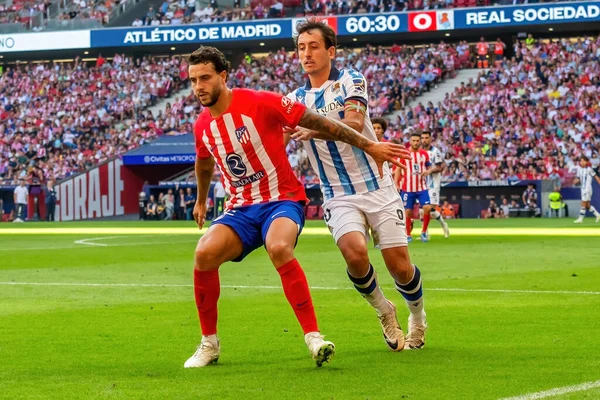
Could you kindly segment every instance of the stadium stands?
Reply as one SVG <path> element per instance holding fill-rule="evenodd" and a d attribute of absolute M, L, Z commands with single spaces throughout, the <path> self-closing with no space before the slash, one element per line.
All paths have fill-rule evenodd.
<path fill-rule="evenodd" d="M 232 7 L 220 7 L 217 0 L 211 0 L 207 6 L 197 0 L 165 0 L 157 7 L 149 7 L 145 15 L 139 15 L 131 25 L 136 26 L 151 26 L 238 21 L 256 19 L 301 16 L 319 16 L 391 12 L 500 5 L 513 5 L 527 2 L 520 0 L 428 0 L 356 0 L 337 2 L 322 0 L 235 0 Z M 0 32 L 11 32 L 51 30 L 96 29 L 108 24 L 117 13 L 129 12 L 129 7 L 121 6 L 126 3 L 140 0 L 53 0 L 38 1 L 24 0 L 3 0 L 0 4 Z M 541 3 L 554 1 L 552 0 L 540 0 Z"/>
<path fill-rule="evenodd" d="M 83 170 L 114 155 L 121 154 L 162 134 L 190 133 L 200 107 L 192 95 L 179 96 L 162 111 L 154 116 L 143 108 L 176 89 L 187 79 L 187 69 L 177 58 L 160 60 L 135 60 L 117 54 L 110 63 L 102 59 L 93 67 L 77 61 L 74 65 L 24 65 L 13 71 L 8 69 L 0 80 L 0 92 L 6 93 L 7 102 L 0 109 L 0 119 L 4 122 L 0 136 L 0 178 L 5 183 L 13 182 L 21 176 L 31 183 L 63 178 Z M 378 115 L 400 107 L 407 98 L 416 96 L 447 74 L 452 74 L 452 69 L 442 69 L 443 59 L 455 53 L 454 49 L 443 44 L 417 49 L 410 47 L 377 48 L 368 46 L 360 52 L 342 51 L 337 59 L 338 67 L 354 66 L 360 70 L 369 65 L 387 65 L 382 72 L 366 68 L 365 74 L 371 83 L 373 115 Z M 263 58 L 248 57 L 231 72 L 231 87 L 250 87 L 286 93 L 305 82 L 295 54 L 281 50 Z M 296 170 L 304 181 L 318 183 L 318 179 L 308 169 L 304 162 Z M 32 79 L 36 74 L 42 74 L 42 81 Z M 391 87 L 404 89 L 394 92 Z"/>
<path fill-rule="evenodd" d="M 401 113 L 392 123 L 390 139 L 402 140 L 402 133 L 415 126 L 437 132 L 436 144 L 446 155 L 444 181 L 548 179 L 570 180 L 569 170 L 582 153 L 592 158 L 595 168 L 600 162 L 600 133 L 598 129 L 600 118 L 600 37 L 572 42 L 565 39 L 551 43 L 537 43 L 529 48 L 522 43 L 515 44 L 515 57 L 481 74 L 477 81 L 466 82 L 459 87 L 440 104 L 420 104 Z"/>
<path fill-rule="evenodd" d="M 158 98 L 167 96 L 173 91 L 177 91 L 187 78 L 187 70 L 178 57 L 157 60 L 145 58 L 136 60 L 118 54 L 109 62 L 101 58 L 92 66 L 77 60 L 70 64 L 28 64 L 6 69 L 0 79 L 0 92 L 3 100 L 0 111 L 0 183 L 13 183 L 19 178 L 26 178 L 29 183 L 38 183 L 53 179 L 60 179 L 84 170 L 96 164 L 140 145 L 169 129 L 172 117 L 154 121 L 141 113 L 145 107 L 155 103 Z M 177 121 L 188 130 L 190 125 Z"/>
<path fill-rule="evenodd" d="M 422 104 L 406 107 L 406 101 L 418 95 L 469 62 L 467 47 L 463 42 L 456 46 L 442 44 L 419 48 L 396 46 L 389 48 L 367 46 L 357 51 L 341 50 L 335 63 L 341 68 L 352 66 L 366 74 L 372 95 L 370 106 L 372 116 L 397 111 L 387 132 L 388 140 L 402 140 L 408 130 L 416 127 L 434 131 L 437 145 L 446 156 L 444 181 L 507 179 L 571 179 L 569 169 L 580 154 L 588 154 L 596 168 L 599 162 L 600 136 L 597 126 L 600 121 L 600 63 L 600 37 L 573 43 L 567 40 L 550 43 L 537 43 L 529 48 L 521 43 L 515 44 L 516 56 L 482 73 L 476 81 L 465 82 L 439 104 Z M 33 183 L 68 176 L 142 144 L 160 135 L 189 133 L 200 108 L 192 95 L 179 95 L 163 110 L 154 115 L 143 108 L 180 87 L 187 78 L 187 71 L 178 58 L 155 60 L 133 60 L 117 54 L 111 62 L 101 59 L 94 67 L 82 64 L 22 65 L 15 70 L 7 70 L 0 80 L 0 90 L 6 99 L 0 110 L 0 180 L 7 184 L 23 176 Z M 305 81 L 295 55 L 282 49 L 263 58 L 248 56 L 230 73 L 230 84 L 234 87 L 252 87 L 286 93 Z M 316 174 L 309 167 L 301 146 L 293 141 L 288 149 L 296 174 L 307 184 L 319 183 Z M 40 74 L 44 79 L 32 79 Z"/>

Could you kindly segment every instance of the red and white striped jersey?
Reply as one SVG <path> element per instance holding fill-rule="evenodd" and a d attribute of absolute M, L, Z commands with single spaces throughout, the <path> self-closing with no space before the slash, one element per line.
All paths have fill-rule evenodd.
<path fill-rule="evenodd" d="M 422 177 L 422 173 L 426 171 L 431 165 L 427 151 L 420 149 L 417 151 L 411 151 L 412 160 L 400 160 L 408 167 L 404 173 L 402 183 L 402 191 L 412 193 L 425 191 L 429 189 L 426 183 L 426 177 Z"/>
<path fill-rule="evenodd" d="M 216 118 L 212 117 L 208 108 L 204 109 L 197 120 L 194 128 L 195 134 L 196 156 L 201 159 L 213 156 L 221 172 L 223 185 L 229 198 L 224 208 L 229 209 L 280 200 L 307 201 L 304 187 L 294 174 L 288 159 L 284 143 L 283 126 L 295 128 L 307 108 L 303 104 L 293 102 L 289 98 L 270 92 L 262 92 L 246 89 L 233 89 L 233 93 L 231 103 L 225 113 Z"/>

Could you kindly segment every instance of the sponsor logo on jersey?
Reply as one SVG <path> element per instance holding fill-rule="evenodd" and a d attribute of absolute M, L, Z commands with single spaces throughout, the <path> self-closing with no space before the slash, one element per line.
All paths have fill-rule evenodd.
<path fill-rule="evenodd" d="M 282 106 L 286 111 L 289 115 L 291 113 L 294 103 L 292 100 L 285 96 L 283 98 L 282 96 L 281 104 Z"/>
<path fill-rule="evenodd" d="M 338 100 L 336 100 L 330 103 L 329 103 L 325 106 L 316 110 L 319 114 L 326 116 L 327 114 L 331 112 L 339 109 L 343 109 L 344 105 Z"/>

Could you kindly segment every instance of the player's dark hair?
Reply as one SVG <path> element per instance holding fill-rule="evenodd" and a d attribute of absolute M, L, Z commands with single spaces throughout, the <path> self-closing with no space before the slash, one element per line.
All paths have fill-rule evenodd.
<path fill-rule="evenodd" d="M 413 137 L 417 137 L 421 138 L 421 134 L 419 132 L 415 131 L 413 131 L 410 136 L 411 138 Z"/>
<path fill-rule="evenodd" d="M 589 162 L 589 158 L 587 156 L 583 155 L 581 155 L 580 159 L 585 161 L 588 162 Z"/>
<path fill-rule="evenodd" d="M 424 131 L 420 134 L 423 135 L 427 135 L 431 136 L 431 132 L 427 130 Z"/>
<path fill-rule="evenodd" d="M 325 44 L 325 48 L 328 49 L 333 46 L 333 47 L 337 47 L 337 39 L 335 31 L 328 25 L 325 22 L 317 20 L 316 18 L 308 18 L 305 22 L 298 24 L 296 28 L 297 32 L 297 35 L 294 39 L 295 45 L 297 49 L 298 45 L 298 37 L 303 33 L 313 30 L 319 30 L 322 34 Z"/>
<path fill-rule="evenodd" d="M 386 131 L 388 127 L 388 123 L 387 122 L 384 118 L 376 117 L 371 119 L 371 123 L 374 124 L 380 124 L 384 132 Z"/>
<path fill-rule="evenodd" d="M 212 63 L 214 67 L 216 72 L 219 73 L 225 71 L 229 73 L 231 66 L 230 62 L 226 58 L 222 52 L 216 48 L 211 46 L 202 46 L 189 55 L 187 62 L 189 65 L 206 64 Z"/>

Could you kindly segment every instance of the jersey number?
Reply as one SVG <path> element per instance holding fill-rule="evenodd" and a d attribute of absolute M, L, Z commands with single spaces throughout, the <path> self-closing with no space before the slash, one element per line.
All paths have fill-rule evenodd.
<path fill-rule="evenodd" d="M 325 222 L 329 222 L 329 221 L 331 218 L 331 213 L 329 209 L 324 209 L 324 218 Z"/>
<path fill-rule="evenodd" d="M 398 217 L 400 220 L 400 221 L 404 221 L 404 211 L 401 209 L 397 209 L 397 213 Z"/>

